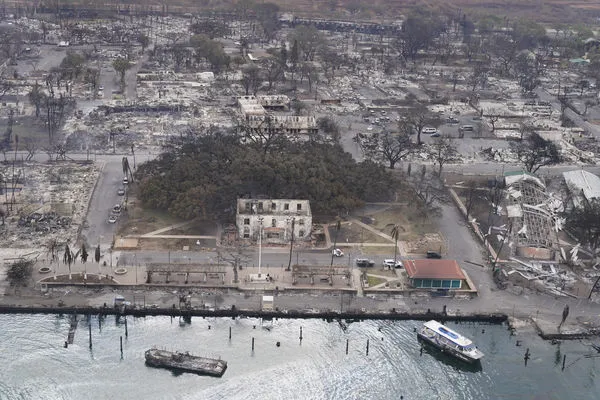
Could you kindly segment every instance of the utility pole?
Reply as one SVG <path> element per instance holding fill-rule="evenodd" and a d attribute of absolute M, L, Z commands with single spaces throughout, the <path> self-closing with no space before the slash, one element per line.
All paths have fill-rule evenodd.
<path fill-rule="evenodd" d="M 261 271 L 262 251 L 262 229 L 263 217 L 259 217 L 258 219 L 259 223 L 259 240 L 258 238 L 259 245 L 259 249 L 258 268 L 258 276 L 260 279 L 261 275 Z"/>
<path fill-rule="evenodd" d="M 292 218 L 291 223 L 291 238 L 290 247 L 289 260 L 288 264 L 287 271 L 290 271 L 291 269 L 291 265 L 293 248 L 294 236 L 295 222 L 295 218 Z"/>

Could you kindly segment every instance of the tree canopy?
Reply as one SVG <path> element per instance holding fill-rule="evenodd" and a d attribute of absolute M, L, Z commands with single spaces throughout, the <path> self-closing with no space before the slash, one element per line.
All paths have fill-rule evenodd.
<path fill-rule="evenodd" d="M 566 221 L 566 229 L 578 238 L 582 244 L 589 247 L 596 255 L 600 249 L 600 200 L 594 199 L 589 201 L 584 199 L 579 206 L 568 209 L 563 215 Z"/>
<path fill-rule="evenodd" d="M 534 132 L 521 141 L 515 141 L 510 143 L 511 150 L 516 153 L 518 159 L 523 165 L 527 172 L 535 173 L 540 168 L 544 166 L 558 164 L 561 160 L 560 154 L 556 144 L 549 140 L 546 140 L 536 133 Z"/>
<path fill-rule="evenodd" d="M 244 195 L 256 196 L 263 195 L 273 198 L 288 198 L 309 199 L 314 212 L 324 214 L 344 214 L 360 206 L 366 201 L 380 201 L 390 199 L 396 187 L 394 179 L 383 167 L 369 161 L 358 163 L 338 145 L 315 142 L 294 142 L 281 139 L 266 152 L 260 143 L 243 144 L 239 137 L 213 130 L 204 132 L 194 132 L 172 139 L 159 157 L 140 166 L 137 173 L 140 190 L 139 197 L 145 206 L 168 211 L 172 215 L 187 219 L 197 217 L 222 217 L 235 203 L 237 198 Z"/>
<path fill-rule="evenodd" d="M 31 278 L 34 261 L 32 260 L 19 259 L 8 267 L 7 274 L 7 278 L 12 286 L 26 286 L 29 279 Z"/>

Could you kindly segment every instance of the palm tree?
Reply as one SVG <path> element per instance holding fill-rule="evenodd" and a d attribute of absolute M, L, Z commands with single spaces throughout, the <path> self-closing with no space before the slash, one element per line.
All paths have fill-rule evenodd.
<path fill-rule="evenodd" d="M 65 244 L 65 251 L 63 255 L 63 263 L 68 265 L 69 273 L 69 279 L 71 279 L 71 265 L 73 262 L 72 252 L 71 252 L 68 244 Z"/>
<path fill-rule="evenodd" d="M 396 264 L 397 251 L 397 247 L 398 239 L 400 232 L 400 226 L 397 224 L 395 224 L 392 229 L 391 233 L 391 237 L 395 240 L 394 253 L 394 264 Z"/>
<path fill-rule="evenodd" d="M 134 181 L 134 179 L 132 171 L 127 157 L 126 156 L 122 158 L 122 165 L 123 173 L 125 177 L 129 177 L 130 182 L 133 183 Z"/>
<path fill-rule="evenodd" d="M 89 255 L 86 248 L 85 243 L 82 243 L 81 247 L 78 253 L 80 253 L 79 254 L 81 261 L 84 265 L 84 275 L 87 276 L 87 270 L 85 264 L 87 261 Z"/>

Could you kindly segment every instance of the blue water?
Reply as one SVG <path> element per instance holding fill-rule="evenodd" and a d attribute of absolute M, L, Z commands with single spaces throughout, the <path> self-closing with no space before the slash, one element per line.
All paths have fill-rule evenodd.
<path fill-rule="evenodd" d="M 108 316 L 99 328 L 98 317 L 91 318 L 93 349 L 89 349 L 87 318 L 81 318 L 72 346 L 64 348 L 69 326 L 69 318 L 52 315 L 0 315 L 0 399 L 288 399 L 400 399 L 507 399 L 600 399 L 600 384 L 596 381 L 598 358 L 584 356 L 597 354 L 588 341 L 563 342 L 559 346 L 543 341 L 536 336 L 511 336 L 505 325 L 449 324 L 450 328 L 472 339 L 485 354 L 481 371 L 473 371 L 461 363 L 426 350 L 421 354 L 414 330 L 421 323 L 414 321 L 371 321 L 348 324 L 346 329 L 337 322 L 330 323 L 319 320 L 276 320 L 262 324 L 256 319 L 211 319 L 193 318 L 190 325 L 168 317 L 128 318 L 128 337 L 125 339 L 125 325 Z M 176 375 L 167 370 L 145 367 L 143 352 L 151 346 L 222 358 L 228 361 L 228 368 L 222 379 L 188 374 Z M 523 358 L 526 348 L 530 348 L 531 358 L 525 367 Z M 567 356 L 565 371 L 561 371 L 563 354 Z M 121 360 L 119 339 L 123 336 L 123 356 Z M 255 337 L 255 351 L 251 350 L 251 337 Z M 369 356 L 365 355 L 367 338 L 369 342 Z M 345 354 L 347 338 L 350 352 Z M 302 326 L 303 340 L 298 339 Z M 516 340 L 520 340 L 523 346 L 516 346 Z M 231 326 L 232 340 L 228 337 Z"/>

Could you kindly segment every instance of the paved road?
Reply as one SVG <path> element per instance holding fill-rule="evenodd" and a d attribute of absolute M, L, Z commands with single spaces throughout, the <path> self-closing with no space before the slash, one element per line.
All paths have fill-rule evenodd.
<path fill-rule="evenodd" d="M 579 127 L 584 129 L 596 138 L 596 140 L 600 140 L 600 127 L 585 120 L 579 115 L 572 110 L 568 108 L 565 111 L 565 115 L 572 120 L 575 125 Z M 549 93 L 543 88 L 537 88 L 535 91 L 538 96 L 539 100 L 550 102 L 554 109 L 560 111 L 560 103 L 555 96 Z"/>
<path fill-rule="evenodd" d="M 223 259 L 231 259 L 239 254 L 235 252 L 230 253 L 226 248 L 219 252 L 181 251 L 116 251 L 112 254 L 113 260 L 113 266 L 128 266 L 136 264 L 141 265 L 152 263 L 214 263 L 223 262 Z M 331 254 L 329 249 L 314 250 L 294 249 L 292 256 L 292 263 L 327 266 L 331 264 Z M 287 267 L 289 262 L 289 248 L 277 248 L 273 249 L 263 249 L 261 257 L 261 267 L 265 269 Z M 343 257 L 334 257 L 334 265 L 339 265 L 355 267 L 355 259 L 362 256 L 360 249 L 346 249 Z M 245 267 L 258 267 L 258 249 L 250 248 L 241 255 L 241 265 Z M 391 256 L 380 256 L 370 257 L 378 268 L 386 258 L 393 258 L 393 250 L 390 249 Z M 110 254 L 105 254 L 105 258 L 110 264 Z M 402 257 L 399 253 L 398 258 Z"/>

